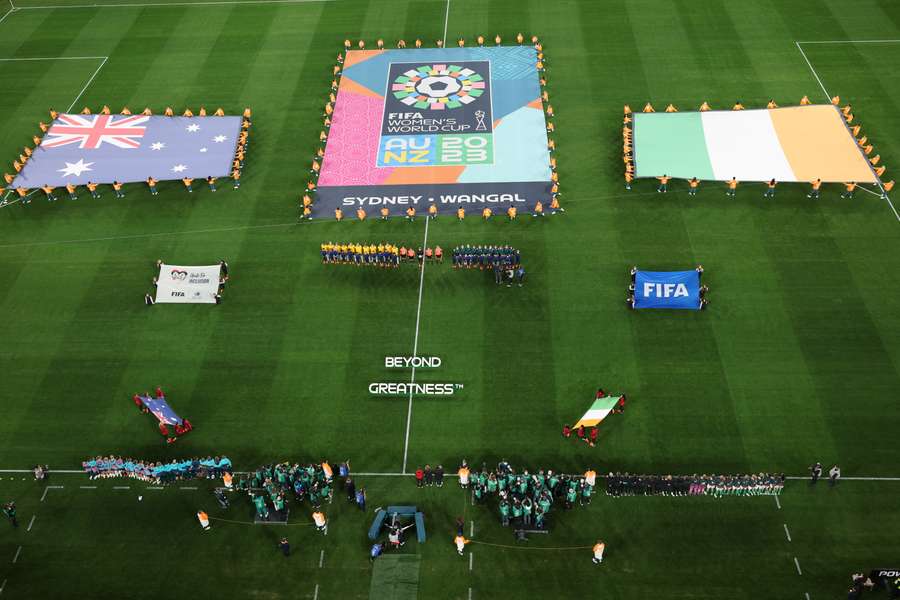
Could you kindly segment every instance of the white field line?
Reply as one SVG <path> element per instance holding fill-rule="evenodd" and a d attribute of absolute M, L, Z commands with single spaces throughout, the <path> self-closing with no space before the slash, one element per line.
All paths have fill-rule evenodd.
<path fill-rule="evenodd" d="M 19 545 L 17 550 L 13 559 L 12 562 L 14 564 L 16 563 L 20 555 L 23 546 Z"/>
<path fill-rule="evenodd" d="M 79 486 L 80 489 L 97 489 L 97 486 Z"/>
<path fill-rule="evenodd" d="M 198 489 L 197 487 L 187 486 L 184 486 L 179 488 L 179 489 L 184 490 L 189 490 L 194 491 Z"/>
<path fill-rule="evenodd" d="M 423 257 L 421 265 L 416 316 L 415 332 L 414 337 L 413 357 L 417 356 L 417 352 L 423 290 L 425 266 L 426 262 Z M 405 436 L 402 470 L 405 475 L 407 468 L 407 463 L 413 401 L 413 387 L 411 384 L 408 405 L 408 409 Z M 427 241 L 430 218 L 426 213 L 425 218 L 425 229 L 422 248 L 427 248 Z M 415 365 L 413 364 L 411 371 L 410 383 L 415 384 Z"/>
<path fill-rule="evenodd" d="M 14 8 L 12 8 L 1 17 L 0 18 L 0 23 L 1 23 L 11 14 L 17 10 Z"/>
<path fill-rule="evenodd" d="M 449 19 L 450 6 L 451 0 L 447 0 L 446 3 L 445 20 L 442 40 L 445 48 L 448 47 L 447 40 L 448 25 Z"/>
<path fill-rule="evenodd" d="M 805 592 L 805 600 L 810 600 L 810 596 L 808 592 Z"/>
<path fill-rule="evenodd" d="M 798 574 L 798 575 L 802 575 L 802 571 L 798 560 L 796 556 L 793 558 Z"/>
<path fill-rule="evenodd" d="M 66 112 L 71 112 L 72 109 L 93 81 L 102 68 L 107 62 L 109 57 L 105 56 L 102 61 L 79 93 L 68 108 Z"/>
<path fill-rule="evenodd" d="M 319 584 L 316 584 L 314 592 L 314 596 L 313 600 L 317 600 L 319 591 Z"/>
<path fill-rule="evenodd" d="M 6 244 L 0 245 L 0 248 L 25 247 L 100 242 L 147 238 L 165 236 L 212 233 L 256 229 L 283 227 L 298 225 L 295 222 L 264 225 L 258 225 L 227 227 L 198 230 L 191 230 L 164 232 L 107 237 L 63 240 L 43 242 L 39 242 L 15 244 Z"/>
<path fill-rule="evenodd" d="M 474 538 L 474 520 L 470 522 L 470 538 Z"/>
<path fill-rule="evenodd" d="M 884 39 L 880 40 L 836 40 L 798 41 L 797 44 L 853 44 L 876 43 L 900 43 L 900 39 Z"/>
<path fill-rule="evenodd" d="M 782 510 L 781 509 L 780 501 L 778 495 L 774 495 L 775 502 L 778 509 L 778 510 Z"/>
<path fill-rule="evenodd" d="M 65 56 L 61 57 L 34 57 L 12 58 L 0 58 L 0 62 L 29 61 L 59 60 L 101 60 L 109 57 L 101 56 Z"/>
<path fill-rule="evenodd" d="M 800 52 L 805 61 L 825 95 L 827 101 L 831 101 L 831 96 L 825 87 L 822 81 L 802 47 L 802 44 L 811 42 L 805 42 L 795 41 L 795 45 Z M 881 192 L 881 197 L 885 199 L 889 205 L 897 220 L 900 221 L 900 213 L 893 204 L 887 193 L 874 171 L 874 167 L 869 163 L 866 155 L 862 153 L 861 147 L 860 152 L 876 179 L 877 184 Z M 871 42 L 889 43 L 891 40 L 874 40 Z M 850 134 L 849 125 L 845 124 Z M 830 42 L 817 42 L 820 43 L 832 43 Z M 860 41 L 855 43 L 866 43 Z"/>
<path fill-rule="evenodd" d="M 26 530 L 28 532 L 30 532 L 32 528 L 36 518 L 36 515 L 33 515 Z"/>
<path fill-rule="evenodd" d="M 5 588 L 7 581 L 7 579 L 4 579 L 2 583 L 1 585 L 0 583 L 0 594 L 1 596 Z"/>
<path fill-rule="evenodd" d="M 319 567 L 320 569 L 323 567 L 324 557 L 324 549 L 322 549 L 320 553 Z"/>
<path fill-rule="evenodd" d="M 113 486 L 113 489 L 116 490 L 130 490 L 130 486 Z"/>
<path fill-rule="evenodd" d="M 472 589 L 470 586 L 468 589 L 468 600 L 472 600 Z"/>
<path fill-rule="evenodd" d="M 471 572 L 473 569 L 473 565 L 474 553 L 470 551 L 469 556 L 470 557 L 469 562 L 469 571 Z"/>
<path fill-rule="evenodd" d="M 797 47 L 808 66 L 826 97 L 829 101 L 831 97 L 811 63 L 802 47 L 800 42 L 795 42 L 796 47 Z"/>
<path fill-rule="evenodd" d="M 331 2 L 336 0 L 217 0 L 215 1 L 189 2 L 167 3 L 169 2 L 100 4 L 99 3 L 76 5 L 56 5 L 38 6 L 16 7 L 16 10 L 44 10 L 98 8 L 130 8 L 153 7 L 183 7 L 206 6 L 241 5 L 295 4 L 303 4 L 321 2 Z"/>
<path fill-rule="evenodd" d="M 787 539 L 788 542 L 792 542 L 792 541 L 788 528 L 786 524 L 783 524 L 784 529 Z"/>

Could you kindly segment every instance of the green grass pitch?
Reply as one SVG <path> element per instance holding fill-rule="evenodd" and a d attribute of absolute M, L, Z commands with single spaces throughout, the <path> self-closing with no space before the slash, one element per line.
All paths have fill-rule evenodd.
<path fill-rule="evenodd" d="M 645 180 L 623 190 L 619 139 L 622 105 L 731 106 L 737 98 L 749 107 L 842 95 L 895 179 L 900 156 L 900 6 L 887 0 L 728 1 L 642 0 L 347 0 L 253 3 L 105 0 L 109 7 L 80 7 L 82 0 L 13 0 L 16 10 L 0 9 L 0 157 L 9 165 L 52 107 L 192 107 L 254 108 L 253 140 L 240 190 L 185 194 L 177 182 L 161 184 L 158 198 L 139 185 L 126 186 L 127 196 L 0 208 L 0 469 L 22 469 L 39 462 L 67 470 L 99 452 L 160 459 L 224 452 L 243 470 L 271 460 L 352 459 L 356 472 L 395 473 L 424 464 L 509 460 L 518 466 L 667 473 L 777 471 L 799 476 L 815 460 L 842 465 L 845 477 L 899 477 L 897 432 L 900 427 L 900 222 L 888 202 L 865 192 L 846 202 L 833 187 L 811 202 L 801 186 L 781 186 L 776 201 L 763 201 L 761 187 L 742 186 L 731 201 L 721 185 L 705 184 L 693 199 L 677 181 L 663 197 Z M 298 200 L 317 141 L 332 65 L 344 39 L 439 39 L 539 34 L 547 56 L 565 215 L 517 222 L 439 219 L 428 225 L 428 244 L 503 243 L 521 248 L 530 277 L 523 289 L 494 288 L 487 276 L 428 265 L 421 284 L 415 267 L 388 273 L 320 265 L 317 248 L 323 240 L 423 242 L 425 221 L 296 223 Z M 834 598 L 845 594 L 851 571 L 899 565 L 897 481 L 843 481 L 835 490 L 791 480 L 782 498 L 596 498 L 591 507 L 553 513 L 553 532 L 517 549 L 490 509 L 472 506 L 453 480 L 441 490 L 417 490 L 408 476 L 362 476 L 372 506 L 412 502 L 426 511 L 430 541 L 405 547 L 419 558 L 418 598 Z M 25 474 L 3 472 L 0 500 L 17 499 L 21 528 L 0 525 L 0 599 L 13 598 L 369 598 L 371 576 L 365 533 L 371 519 L 336 498 L 327 538 L 300 524 L 282 529 L 249 526 L 244 505 L 217 514 L 206 481 L 154 491 L 132 481 L 92 482 L 77 474 L 55 474 L 48 490 Z M 711 289 L 711 307 L 703 313 L 629 312 L 624 306 L 628 267 L 681 268 L 699 264 Z M 143 307 L 156 258 L 186 264 L 228 258 L 233 273 L 222 306 Z M 449 399 L 415 398 L 407 439 L 408 399 L 369 397 L 367 383 L 408 377 L 383 369 L 384 355 L 409 355 L 417 334 L 419 353 L 443 358 L 438 372 L 417 371 L 417 380 L 462 382 L 464 389 Z M 565 442 L 560 425 L 581 416 L 596 386 L 629 393 L 629 412 L 604 424 L 597 448 Z M 136 415 L 129 394 L 159 384 L 198 429 L 172 447 L 162 445 L 150 419 Z M 458 515 L 475 524 L 472 559 L 457 557 L 449 541 Z M 607 560 L 596 568 L 583 548 L 602 536 L 608 543 Z M 193 516 L 200 505 L 224 519 L 204 534 Z M 286 530 L 296 553 L 285 562 L 273 546 Z M 295 523 L 309 522 L 300 506 Z"/>

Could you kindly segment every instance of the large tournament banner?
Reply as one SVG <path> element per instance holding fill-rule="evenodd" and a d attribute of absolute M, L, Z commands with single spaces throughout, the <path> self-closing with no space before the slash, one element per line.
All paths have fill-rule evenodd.
<path fill-rule="evenodd" d="M 410 205 L 423 213 L 433 203 L 441 213 L 454 213 L 460 207 L 480 213 L 484 207 L 505 211 L 510 204 L 528 210 L 538 201 L 550 203 L 551 173 L 535 48 L 529 46 L 437 49 L 415 49 L 347 51 L 311 217 L 331 217 L 335 208 L 351 209 L 362 208 L 375 215 L 386 206 L 392 215 L 402 215 Z"/>
<path fill-rule="evenodd" d="M 156 303 L 207 303 L 214 304 L 216 295 L 219 287 L 221 266 L 219 264 L 207 266 L 185 266 L 161 264 L 157 280 Z"/>

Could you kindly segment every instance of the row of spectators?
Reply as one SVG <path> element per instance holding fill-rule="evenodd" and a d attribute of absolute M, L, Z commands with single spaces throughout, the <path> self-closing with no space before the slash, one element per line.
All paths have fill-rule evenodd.
<path fill-rule="evenodd" d="M 577 503 L 581 505 L 590 504 L 596 482 L 596 472 L 589 468 L 582 476 L 561 474 L 548 470 L 540 469 L 533 473 L 525 469 L 518 473 L 506 460 L 501 460 L 494 469 L 489 470 L 484 463 L 480 471 L 473 471 L 464 459 L 458 471 L 460 486 L 464 489 L 471 489 L 474 502 L 481 503 L 496 498 L 502 525 L 507 527 L 511 523 L 516 527 L 544 527 L 546 516 L 556 502 L 561 502 L 566 510 L 570 509 Z"/>
<path fill-rule="evenodd" d="M 127 477 L 153 483 L 170 483 L 181 480 L 200 478 L 212 479 L 220 477 L 232 471 L 232 463 L 227 457 L 221 456 L 175 460 L 168 463 L 138 460 L 113 456 L 100 456 L 82 462 L 82 467 L 91 479 Z"/>
<path fill-rule="evenodd" d="M 378 244 L 340 243 L 327 242 L 320 245 L 320 252 L 323 264 L 345 264 L 366 265 L 384 267 L 398 267 L 402 262 L 443 261 L 443 249 L 439 246 L 414 249 L 383 242 Z"/>
<path fill-rule="evenodd" d="M 734 475 L 696 475 L 684 476 L 662 475 L 641 475 L 625 473 L 610 473 L 607 478 L 607 494 L 612 496 L 661 495 L 669 496 L 706 495 L 717 497 L 729 495 L 744 496 L 779 495 L 784 488 L 785 474 L 771 474 L 767 473 Z"/>

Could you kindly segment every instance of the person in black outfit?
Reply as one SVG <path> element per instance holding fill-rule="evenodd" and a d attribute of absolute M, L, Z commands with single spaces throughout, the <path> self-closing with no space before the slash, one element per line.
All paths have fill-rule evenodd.
<path fill-rule="evenodd" d="M 352 503 L 355 502 L 356 491 L 355 484 L 349 476 L 346 480 L 345 485 L 346 493 L 348 501 Z"/>

